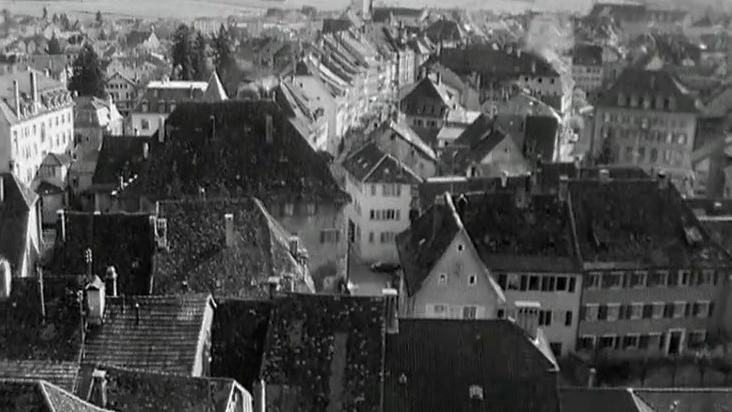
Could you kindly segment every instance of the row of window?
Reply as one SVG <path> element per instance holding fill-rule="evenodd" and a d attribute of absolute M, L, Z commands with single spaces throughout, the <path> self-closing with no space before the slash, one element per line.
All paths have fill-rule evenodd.
<path fill-rule="evenodd" d="M 684 301 L 677 301 L 673 302 L 658 302 L 646 303 L 636 302 L 629 304 L 614 303 L 602 304 L 586 304 L 581 307 L 581 318 L 585 321 L 610 321 L 627 320 L 650 319 L 675 319 L 692 317 L 701 318 L 708 318 L 712 317 L 714 309 L 714 303 L 709 301 L 698 301 L 693 303 Z"/>
<path fill-rule="evenodd" d="M 340 231 L 337 229 L 325 229 L 320 231 L 320 244 L 331 243 L 338 243 L 340 240 Z"/>
<path fill-rule="evenodd" d="M 387 232 L 382 232 L 378 233 L 379 237 L 379 242 L 383 244 L 395 243 L 394 242 L 394 241 L 396 234 L 397 233 L 393 232 L 385 231 Z M 376 238 L 376 236 L 375 232 L 369 232 L 369 243 L 374 243 Z"/>
<path fill-rule="evenodd" d="M 605 112 L 603 116 L 604 123 L 617 123 L 623 126 L 637 126 L 644 129 L 650 128 L 673 129 L 685 129 L 692 124 L 693 120 L 682 118 L 664 116 L 642 115 L 637 115 L 626 113 Z"/>
<path fill-rule="evenodd" d="M 667 334 L 656 332 L 649 333 L 633 333 L 620 336 L 613 334 L 608 334 L 599 336 L 591 335 L 583 335 L 578 338 L 577 343 L 577 351 L 586 351 L 595 349 L 608 350 L 665 350 Z M 701 347 L 707 339 L 707 330 L 692 330 L 688 333 L 685 346 L 692 349 Z"/>
<path fill-rule="evenodd" d="M 314 216 L 317 212 L 317 204 L 314 202 L 308 202 L 306 203 L 300 204 L 296 207 L 295 203 L 284 203 L 281 208 L 281 215 L 290 217 L 296 215 Z"/>
<path fill-rule="evenodd" d="M 427 316 L 432 318 L 459 319 L 475 319 L 482 316 L 485 309 L 481 306 L 467 305 L 431 304 L 433 305 L 427 305 L 426 310 Z"/>
<path fill-rule="evenodd" d="M 537 78 L 532 79 L 533 80 L 540 84 L 544 82 L 542 81 L 545 80 L 541 77 L 537 77 Z M 555 78 L 550 77 L 548 80 L 551 85 L 555 84 Z M 525 83 L 527 83 L 531 80 L 530 79 L 528 76 L 525 76 L 523 80 L 524 80 Z"/>
<path fill-rule="evenodd" d="M 446 286 L 448 283 L 448 274 L 446 273 L 440 273 L 438 277 L 438 285 L 442 286 Z M 472 274 L 468 276 L 468 284 L 469 286 L 473 286 L 477 284 L 477 275 L 473 274 Z"/>
<path fill-rule="evenodd" d="M 552 326 L 553 322 L 557 325 L 559 325 L 558 322 L 562 322 L 564 326 L 568 327 L 572 325 L 573 319 L 573 311 L 559 311 L 553 312 L 550 310 L 540 310 L 539 315 L 538 322 L 539 326 L 543 326 L 547 327 Z"/>
<path fill-rule="evenodd" d="M 176 100 L 171 100 L 167 102 L 167 111 L 166 108 L 166 100 L 159 100 L 158 103 L 157 113 L 171 113 L 175 110 L 176 106 Z M 146 100 L 142 100 L 141 105 L 141 112 L 145 113 L 149 112 L 150 108 L 149 107 L 149 102 Z"/>
<path fill-rule="evenodd" d="M 603 137 L 628 139 L 635 143 L 645 142 L 652 143 L 663 143 L 669 145 L 675 144 L 684 146 L 690 141 L 685 131 L 674 132 L 667 129 L 654 129 L 648 130 L 629 127 L 603 126 Z"/>
<path fill-rule="evenodd" d="M 418 127 L 422 127 L 437 128 L 439 123 L 435 120 L 423 120 L 418 118 L 414 118 L 412 122 L 413 126 Z"/>
<path fill-rule="evenodd" d="M 371 221 L 372 220 L 382 221 L 387 220 L 394 220 L 399 221 L 401 218 L 401 214 L 399 209 L 371 209 L 369 217 Z"/>
<path fill-rule="evenodd" d="M 558 291 L 575 292 L 576 286 L 576 276 L 540 275 L 498 274 L 498 281 L 500 287 L 504 290 L 511 291 L 511 290 L 520 291 L 534 291 L 553 292 Z"/>
<path fill-rule="evenodd" d="M 372 196 L 377 196 L 379 186 L 381 186 L 381 195 L 384 197 L 400 197 L 402 192 L 402 184 L 396 184 L 388 183 L 386 184 L 368 184 L 371 197 Z M 358 189 L 360 193 L 362 187 L 356 181 L 355 185 Z"/>
<path fill-rule="evenodd" d="M 588 289 L 595 289 L 599 288 L 608 289 L 633 288 L 660 287 L 695 286 L 716 286 L 721 280 L 723 275 L 720 271 L 711 270 L 681 270 L 677 271 L 659 270 L 649 272 L 645 271 L 599 273 L 601 272 L 591 272 L 585 278 L 584 288 Z"/>
<path fill-rule="evenodd" d="M 642 108 L 648 110 L 652 109 L 659 110 L 676 110 L 676 99 L 671 96 L 663 97 L 665 96 L 655 96 L 655 98 L 650 96 L 644 96 L 632 95 L 628 96 L 622 93 L 619 93 L 617 99 L 617 105 L 621 107 Z"/>
<path fill-rule="evenodd" d="M 635 150 L 635 146 L 626 146 L 624 153 L 623 161 L 635 164 L 638 163 L 658 163 L 660 162 L 667 165 L 673 165 L 677 167 L 682 167 L 686 156 L 685 152 L 666 149 L 661 151 L 656 148 L 652 148 L 647 152 L 645 147 L 638 147 L 637 151 Z M 663 155 L 661 159 L 659 159 L 659 152 Z"/>

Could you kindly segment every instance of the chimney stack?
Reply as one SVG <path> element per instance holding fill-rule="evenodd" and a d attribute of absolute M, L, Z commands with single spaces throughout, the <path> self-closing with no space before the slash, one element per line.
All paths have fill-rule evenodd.
<path fill-rule="evenodd" d="M 60 229 L 61 240 L 65 243 L 66 239 L 66 233 L 65 214 L 65 210 L 61 209 L 57 211 L 57 212 Z"/>
<path fill-rule="evenodd" d="M 134 306 L 135 310 L 135 324 L 138 325 L 140 324 L 140 306 L 138 302 L 136 302 Z"/>
<path fill-rule="evenodd" d="M 4 202 L 5 194 L 5 186 L 4 181 L 5 177 L 4 175 L 0 175 L 0 203 Z"/>
<path fill-rule="evenodd" d="M 386 332 L 389 334 L 394 334 L 398 333 L 398 293 L 396 289 L 391 288 L 387 288 L 382 290 L 382 294 L 385 298 L 386 310 Z"/>
<path fill-rule="evenodd" d="M 501 182 L 501 186 L 502 188 L 506 188 L 508 180 L 508 172 L 504 170 L 504 171 L 501 172 L 500 178 Z"/>
<path fill-rule="evenodd" d="M 298 236 L 293 235 L 289 237 L 289 242 L 288 242 L 290 254 L 295 258 L 297 259 L 299 252 L 299 245 L 300 241 Z"/>
<path fill-rule="evenodd" d="M 606 183 L 610 181 L 610 175 L 609 170 L 605 168 L 601 168 L 599 171 L 599 181 L 603 183 Z"/>
<path fill-rule="evenodd" d="M 148 142 L 144 142 L 143 144 L 142 151 L 143 152 L 142 155 L 144 160 L 147 160 L 149 156 L 149 144 Z"/>
<path fill-rule="evenodd" d="M 36 105 L 38 102 L 38 95 L 37 78 L 37 74 L 34 70 L 30 70 L 30 83 L 33 112 L 35 113 L 36 109 Z"/>
<path fill-rule="evenodd" d="M 596 374 L 596 369 L 594 368 L 590 368 L 589 371 L 587 386 L 588 388 L 592 388 L 595 386 Z"/>
<path fill-rule="evenodd" d="M 667 188 L 668 186 L 668 178 L 666 173 L 664 170 L 660 170 L 657 175 L 658 185 L 659 189 L 663 190 Z"/>
<path fill-rule="evenodd" d="M 87 318 L 88 324 L 98 325 L 102 325 L 105 311 L 105 284 L 98 276 L 94 276 L 92 283 L 88 284 L 86 287 L 86 294 L 88 314 Z"/>
<path fill-rule="evenodd" d="M 105 408 L 107 405 L 107 384 L 106 371 L 95 369 L 92 375 L 92 392 L 91 396 L 93 404 L 100 407 Z"/>
<path fill-rule="evenodd" d="M 233 213 L 227 213 L 224 215 L 225 225 L 225 239 L 226 247 L 229 248 L 233 247 L 235 242 L 234 229 L 234 217 Z"/>
<path fill-rule="evenodd" d="M 17 80 L 13 80 L 14 98 L 14 108 L 16 116 L 16 117 L 20 118 L 21 117 L 20 104 L 20 98 L 19 85 Z"/>
<path fill-rule="evenodd" d="M 111 283 L 111 296 L 113 297 L 117 297 L 117 282 L 118 276 L 116 270 L 114 266 L 109 266 L 106 271 L 106 281 Z"/>
<path fill-rule="evenodd" d="M 270 299 L 274 299 L 276 297 L 276 293 L 278 290 L 280 281 L 278 277 L 274 276 L 271 276 L 267 279 L 269 295 Z"/>
<path fill-rule="evenodd" d="M 0 298 L 6 298 L 10 297 L 11 290 L 12 286 L 12 275 L 10 265 L 8 261 L 3 258 L 0 258 Z"/>

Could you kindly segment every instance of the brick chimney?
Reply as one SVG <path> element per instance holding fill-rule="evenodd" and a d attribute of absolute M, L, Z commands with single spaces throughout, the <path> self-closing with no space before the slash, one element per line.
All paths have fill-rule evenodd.
<path fill-rule="evenodd" d="M 16 116 L 16 117 L 20 118 L 21 114 L 20 107 L 20 97 L 18 81 L 17 80 L 13 80 L 14 100 L 14 109 Z"/>
<path fill-rule="evenodd" d="M 387 288 L 382 290 L 382 295 L 384 296 L 386 305 L 386 312 L 385 316 L 386 324 L 386 332 L 390 334 L 398 333 L 398 293 L 396 289 L 391 288 Z"/>
<path fill-rule="evenodd" d="M 4 202 L 5 196 L 5 177 L 2 175 L 0 175 L 0 203 Z"/>
<path fill-rule="evenodd" d="M 36 113 L 36 106 L 38 103 L 38 91 L 37 78 L 37 74 L 34 70 L 30 70 L 30 83 L 33 112 Z"/>
<path fill-rule="evenodd" d="M 10 296 L 12 285 L 12 277 L 10 265 L 8 261 L 4 259 L 0 258 L 0 298 L 7 298 Z"/>
<path fill-rule="evenodd" d="M 235 242 L 234 221 L 234 217 L 233 213 L 227 213 L 224 215 L 225 225 L 225 243 L 227 248 L 230 248 L 234 246 Z"/>

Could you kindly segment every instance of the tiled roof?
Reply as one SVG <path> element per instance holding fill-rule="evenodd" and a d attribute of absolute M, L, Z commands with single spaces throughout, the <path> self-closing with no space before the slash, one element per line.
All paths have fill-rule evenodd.
<path fill-rule="evenodd" d="M 144 157 L 144 145 L 153 139 L 148 136 L 104 136 L 101 149 L 96 164 L 92 181 L 93 185 L 112 185 L 116 188 L 119 184 L 119 178 L 122 177 L 125 182 L 139 173 L 145 161 Z"/>
<path fill-rule="evenodd" d="M 602 65 L 602 56 L 603 50 L 602 46 L 591 44 L 577 44 L 572 51 L 572 65 L 589 66 L 598 66 Z"/>
<path fill-rule="evenodd" d="M 216 71 L 214 70 L 210 77 L 206 88 L 201 100 L 207 102 L 219 102 L 224 101 L 228 99 L 227 95 Z"/>
<path fill-rule="evenodd" d="M 375 143 L 370 143 L 365 146 L 347 158 L 343 164 L 344 168 L 349 172 L 358 180 L 364 183 L 388 183 L 411 184 L 417 184 L 422 180 L 414 172 L 391 155 L 381 151 Z"/>
<path fill-rule="evenodd" d="M 480 114 L 463 132 L 452 144 L 443 150 L 442 163 L 451 168 L 454 173 L 464 172 L 470 164 L 480 162 L 499 144 L 507 139 L 513 139 L 489 116 L 485 114 Z M 511 165 L 504 165 L 507 167 Z"/>
<path fill-rule="evenodd" d="M 670 72 L 664 70 L 654 71 L 635 68 L 626 68 L 621 74 L 608 92 L 603 95 L 602 99 L 598 102 L 598 106 L 611 107 L 619 107 L 619 95 L 625 98 L 624 108 L 629 108 L 628 100 L 633 96 L 637 98 L 643 97 L 645 101 L 651 100 L 648 110 L 661 110 L 688 113 L 696 113 L 698 109 L 694 98 Z M 659 96 L 662 99 L 674 98 L 676 108 L 658 108 L 658 104 L 663 104 L 663 100 L 658 100 Z M 639 103 L 635 109 L 644 110 L 643 104 Z"/>
<path fill-rule="evenodd" d="M 130 48 L 136 47 L 140 45 L 149 39 L 152 33 L 148 31 L 133 30 L 128 33 L 126 37 L 126 46 Z"/>
<path fill-rule="evenodd" d="M 251 391 L 259 375 L 270 318 L 274 304 L 272 300 L 244 300 L 224 299 L 218 301 L 212 326 L 211 345 L 211 375 L 232 378 Z"/>
<path fill-rule="evenodd" d="M 153 412 L 226 412 L 237 384 L 233 379 L 181 376 L 140 371 L 102 365 L 94 368 L 105 372 L 107 401 L 106 407 L 118 411 Z M 83 391 L 85 395 L 94 393 L 95 388 L 91 387 Z M 91 402 L 93 398 L 87 398 Z M 94 370 L 90 368 L 89 373 Z M 88 379 L 93 385 L 92 380 Z"/>
<path fill-rule="evenodd" d="M 697 412 L 720 412 L 727 411 L 732 403 L 732 391 L 728 388 L 638 388 L 632 390 L 635 394 L 653 407 L 656 411 Z"/>
<path fill-rule="evenodd" d="M 32 95 L 30 84 L 30 76 L 31 71 L 14 71 L 16 72 L 0 75 L 0 111 L 4 116 L 6 121 L 13 125 L 19 120 L 15 112 L 15 101 L 13 81 L 17 81 L 18 83 L 21 101 L 21 106 L 25 106 L 30 107 Z M 36 113 L 41 114 L 47 111 L 58 110 L 55 108 L 62 106 L 66 107 L 72 104 L 72 100 L 68 91 L 62 83 L 33 70 L 36 74 L 37 90 L 41 109 Z"/>
<path fill-rule="evenodd" d="M 267 402 L 273 405 L 291 401 L 302 411 L 375 411 L 380 409 L 381 404 L 384 340 L 384 325 L 385 307 L 383 298 L 318 295 L 291 295 L 276 300 L 267 338 L 261 376 L 272 391 L 267 393 Z M 279 386 L 281 396 L 272 396 Z"/>
<path fill-rule="evenodd" d="M 342 18 L 332 19 L 334 18 L 324 18 L 322 28 L 322 33 L 332 33 L 349 30 L 353 26 L 350 20 Z"/>
<path fill-rule="evenodd" d="M 43 280 L 43 293 L 46 313 L 45 322 L 42 316 L 41 295 L 38 278 L 13 278 L 11 298 L 0 302 L 0 319 L 2 323 L 0 330 L 0 359 L 59 361 L 69 361 L 78 362 L 81 348 L 80 337 L 80 312 L 76 293 L 82 288 L 83 280 L 73 277 L 54 277 L 46 275 Z"/>
<path fill-rule="evenodd" d="M 10 264 L 12 272 L 17 274 L 24 260 L 27 241 L 28 227 L 38 195 L 32 192 L 29 188 L 19 181 L 15 175 L 8 173 L 0 173 L 0 179 L 3 179 L 4 199 L 0 204 L 0 257 L 4 257 Z"/>
<path fill-rule="evenodd" d="M 48 153 L 42 162 L 42 166 L 67 166 L 71 164 L 73 160 L 71 156 L 65 153 Z"/>
<path fill-rule="evenodd" d="M 324 202 L 346 202 L 350 200 L 348 194 L 341 190 L 330 171 L 326 157 L 314 151 L 306 140 L 289 121 L 285 113 L 273 101 L 229 101 L 221 103 L 191 103 L 179 105 L 167 119 L 166 134 L 164 142 L 155 139 L 150 146 L 150 156 L 157 160 L 147 164 L 140 175 L 138 188 L 151 198 L 179 198 L 187 196 L 198 196 L 200 187 L 212 196 L 256 196 L 266 204 L 298 198 Z M 271 133 L 271 141 L 266 139 L 268 129 Z M 269 115 L 272 120 L 269 124 L 266 120 Z M 216 122 L 212 130 L 212 118 Z"/>
<path fill-rule="evenodd" d="M 109 265 L 114 267 L 118 276 L 118 293 L 131 295 L 151 293 L 151 278 L 153 255 L 155 251 L 154 238 L 154 231 L 148 214 L 138 213 L 133 214 L 119 213 L 94 214 L 81 212 L 65 211 L 64 216 L 64 225 L 60 220 L 56 226 L 57 237 L 53 260 L 53 266 L 58 273 L 84 274 L 88 271 L 84 258 L 84 251 L 91 247 L 93 260 L 93 273 L 104 278 Z M 62 232 L 67 236 L 64 242 Z"/>
<path fill-rule="evenodd" d="M 511 78 L 524 75 L 557 77 L 559 75 L 553 67 L 546 61 L 535 55 L 528 52 L 515 53 L 509 53 L 503 50 L 497 50 L 491 45 L 482 45 L 476 44 L 463 48 L 443 48 L 441 54 L 435 59 L 458 74 L 463 76 L 470 75 L 474 72 L 482 74 L 484 80 L 499 78 Z"/>
<path fill-rule="evenodd" d="M 384 22 L 388 20 L 393 16 L 398 17 L 415 18 L 420 18 L 426 11 L 423 9 L 400 7 L 374 7 L 372 10 L 372 20 L 375 22 Z"/>
<path fill-rule="evenodd" d="M 424 156 L 433 161 L 437 159 L 434 150 L 422 140 L 420 136 L 404 121 L 395 122 L 390 120 L 389 127 L 392 130 L 404 140 L 421 152 Z"/>
<path fill-rule="evenodd" d="M 462 40 L 462 31 L 458 23 L 453 20 L 445 19 L 440 19 L 429 25 L 425 30 L 425 34 L 431 41 L 436 43 L 443 42 L 456 42 Z"/>
<path fill-rule="evenodd" d="M 526 207 L 519 207 L 516 202 L 516 194 L 503 192 L 492 194 L 480 193 L 468 194 L 466 207 L 461 219 L 480 256 L 487 268 L 496 270 L 579 271 L 575 249 L 573 227 L 570 210 L 566 202 L 560 201 L 556 195 L 532 195 Z"/>
<path fill-rule="evenodd" d="M 654 410 L 641 399 L 636 396 L 630 388 L 576 388 L 559 388 L 559 395 L 562 412 L 582 412 L 590 410 L 594 412 L 653 412 Z M 667 409 L 658 409 L 659 412 L 669 410 Z"/>
<path fill-rule="evenodd" d="M 186 281 L 191 291 L 212 293 L 216 296 L 236 296 L 243 297 L 266 296 L 269 289 L 268 278 L 292 276 L 295 290 L 303 292 L 314 292 L 313 282 L 305 266 L 297 261 L 289 249 L 289 234 L 267 211 L 259 200 L 252 198 L 235 199 L 172 201 L 164 201 L 159 204 L 159 217 L 167 220 L 168 249 L 155 255 L 153 290 L 155 294 L 180 294 L 182 282 Z M 225 216 L 229 213 L 233 214 L 235 242 L 231 247 L 226 245 L 226 233 Z"/>
<path fill-rule="evenodd" d="M 584 263 L 609 262 L 637 267 L 681 267 L 726 264 L 729 257 L 719 246 L 712 241 L 691 210 L 684 202 L 677 190 L 669 183 L 665 189 L 659 188 L 659 182 L 651 179 L 636 180 L 612 180 L 605 182 L 594 180 L 570 181 L 569 188 L 576 227 L 577 239 Z"/>
<path fill-rule="evenodd" d="M 44 380 L 58 386 L 67 391 L 73 392 L 77 375 L 79 371 L 79 362 L 63 361 L 27 360 L 8 360 L 0 359 L 0 380 L 5 379 L 35 379 Z"/>
<path fill-rule="evenodd" d="M 409 295 L 413 295 L 419 289 L 422 282 L 426 279 L 435 263 L 440 259 L 455 237 L 463 228 L 450 199 L 444 204 L 434 204 L 411 224 L 409 229 L 397 235 L 396 242 L 399 258 L 404 273 L 406 286 Z"/>
<path fill-rule="evenodd" d="M 84 363 L 101 364 L 165 373 L 171 373 L 190 376 L 196 363 L 197 350 L 204 328 L 204 312 L 214 304 L 210 295 L 154 296 L 107 297 L 103 324 L 89 330 L 86 336 Z"/>
<path fill-rule="evenodd" d="M 111 411 L 94 406 L 80 399 L 58 387 L 42 380 L 30 380 L 6 379 L 0 378 L 0 410 L 10 412 L 45 411 L 84 412 L 111 412 Z"/>
<path fill-rule="evenodd" d="M 424 77 L 415 84 L 401 100 L 411 102 L 402 111 L 407 115 L 430 115 L 439 117 L 445 114 L 444 111 L 448 110 L 452 108 L 452 97 L 443 84 L 439 83 L 428 77 Z M 440 100 L 443 106 L 443 112 L 434 113 L 429 113 L 423 112 L 423 108 L 421 104 L 424 99 L 431 99 Z"/>
<path fill-rule="evenodd" d="M 401 318 L 399 322 L 399 332 L 386 336 L 386 370 L 384 388 L 384 410 L 394 412 L 423 410 L 541 412 L 558 412 L 560 408 L 556 386 L 556 372 L 551 361 L 541 353 L 522 329 L 512 322 L 505 320 L 465 320 L 409 319 Z M 472 390 L 481 395 L 482 399 L 471 399 Z"/>

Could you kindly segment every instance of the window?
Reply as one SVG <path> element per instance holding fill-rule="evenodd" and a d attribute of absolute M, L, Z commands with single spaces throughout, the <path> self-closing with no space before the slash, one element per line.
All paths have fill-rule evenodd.
<path fill-rule="evenodd" d="M 556 290 L 559 291 L 566 291 L 568 286 L 567 283 L 567 278 L 563 276 L 559 276 L 557 277 L 556 278 Z"/>
<path fill-rule="evenodd" d="M 338 243 L 340 239 L 340 231 L 337 229 L 324 229 L 326 230 L 321 230 L 320 235 L 320 244 L 329 243 Z"/>
<path fill-rule="evenodd" d="M 565 326 L 570 326 L 572 325 L 573 313 L 572 311 L 567 311 L 565 314 Z"/>
<path fill-rule="evenodd" d="M 521 277 L 517 274 L 509 274 L 506 278 L 506 289 L 509 290 L 518 290 L 520 289 L 521 281 Z"/>
<path fill-rule="evenodd" d="M 293 216 L 294 212 L 294 204 L 292 203 L 285 203 L 283 207 L 283 215 L 286 216 Z"/>
<path fill-rule="evenodd" d="M 312 216 L 315 215 L 316 210 L 316 206 L 314 202 L 310 202 L 306 204 L 306 213 L 308 216 Z"/>
<path fill-rule="evenodd" d="M 447 305 L 441 304 L 436 304 L 432 305 L 432 313 L 433 313 L 435 317 L 447 317 L 449 312 L 448 309 Z"/>
<path fill-rule="evenodd" d="M 652 318 L 655 319 L 659 319 L 663 318 L 665 304 L 661 302 L 653 302 L 652 305 Z"/>
<path fill-rule="evenodd" d="M 694 317 L 701 318 L 705 318 L 709 317 L 709 313 L 710 303 L 709 301 L 699 301 L 694 303 L 692 313 Z"/>
<path fill-rule="evenodd" d="M 439 274 L 438 283 L 440 285 L 447 285 L 447 274 L 445 273 L 441 273 Z"/>
<path fill-rule="evenodd" d="M 541 286 L 541 290 L 550 292 L 554 291 L 555 281 L 555 277 L 553 276 L 543 276 L 542 279 Z"/>
<path fill-rule="evenodd" d="M 622 273 L 614 272 L 608 274 L 604 274 L 602 280 L 602 284 L 603 288 L 610 288 L 614 289 L 616 288 L 620 288 L 622 284 L 622 277 L 623 277 Z"/>
<path fill-rule="evenodd" d="M 548 310 L 546 311 L 540 311 L 539 314 L 539 320 L 538 322 L 539 326 L 551 326 L 552 318 L 552 312 Z"/>
<path fill-rule="evenodd" d="M 700 285 L 712 285 L 714 282 L 714 271 L 712 270 L 703 270 L 699 276 L 697 284 Z"/>
<path fill-rule="evenodd" d="M 384 184 L 382 188 L 382 193 L 384 197 L 397 197 L 401 196 L 401 185 L 399 184 Z"/>
<path fill-rule="evenodd" d="M 614 321 L 618 320 L 620 312 L 620 304 L 618 303 L 609 303 L 607 306 L 607 313 L 606 320 L 609 321 Z"/>
<path fill-rule="evenodd" d="M 463 309 L 463 319 L 476 319 L 477 311 L 477 307 L 475 306 L 464 306 Z"/>
<path fill-rule="evenodd" d="M 706 340 L 707 330 L 694 330 L 689 332 L 688 337 L 688 347 L 693 349 L 694 348 L 701 348 Z"/>
<path fill-rule="evenodd" d="M 603 335 L 599 340 L 599 345 L 598 345 L 600 349 L 612 349 L 615 347 L 615 343 L 617 336 L 615 335 Z"/>
<path fill-rule="evenodd" d="M 374 233 L 375 232 L 369 232 L 369 243 L 374 243 L 374 237 L 375 239 Z"/>
<path fill-rule="evenodd" d="M 595 346 L 596 337 L 592 335 L 583 335 L 579 337 L 577 346 L 578 350 L 582 351 L 583 350 L 587 351 L 588 350 L 592 350 Z"/>
<path fill-rule="evenodd" d="M 569 286 L 568 291 L 573 293 L 575 290 L 576 282 L 576 278 L 575 276 L 571 276 L 569 279 Z"/>
<path fill-rule="evenodd" d="M 144 130 L 149 130 L 150 128 L 150 124 L 148 119 L 141 119 L 141 129 Z"/>
<path fill-rule="evenodd" d="M 651 273 L 648 279 L 648 287 L 663 287 L 667 285 L 668 271 L 656 271 Z"/>
<path fill-rule="evenodd" d="M 662 334 L 657 332 L 653 332 L 648 334 L 648 347 L 651 348 L 655 348 L 662 349 L 663 343 Z"/>
<path fill-rule="evenodd" d="M 588 304 L 586 305 L 585 306 L 585 313 L 584 320 L 587 321 L 594 321 L 598 320 L 599 305 L 597 304 Z"/>
<path fill-rule="evenodd" d="M 457 248 L 458 252 L 462 252 L 464 249 L 464 245 L 462 243 L 458 243 Z"/>
<path fill-rule="evenodd" d="M 380 237 L 380 242 L 383 243 L 393 243 L 394 241 L 395 233 L 393 232 L 381 232 Z"/>
<path fill-rule="evenodd" d="M 376 184 L 371 184 L 371 196 L 376 196 L 377 186 Z"/>
<path fill-rule="evenodd" d="M 471 286 L 475 285 L 477 282 L 477 276 L 475 275 L 470 275 L 468 279 L 468 284 Z"/>
<path fill-rule="evenodd" d="M 646 286 L 646 276 L 647 276 L 646 272 L 635 272 L 631 274 L 630 279 L 630 287 L 639 288 L 641 288 Z"/>
<path fill-rule="evenodd" d="M 643 303 L 642 303 L 635 302 L 630 305 L 630 313 L 629 318 L 632 320 L 640 319 L 643 317 L 644 307 Z"/>
<path fill-rule="evenodd" d="M 634 349 L 638 348 L 639 344 L 639 335 L 637 334 L 629 334 L 623 337 L 623 349 Z"/>
<path fill-rule="evenodd" d="M 540 282 L 540 277 L 537 275 L 531 275 L 529 278 L 529 290 L 533 291 L 537 291 L 539 290 Z"/>
<path fill-rule="evenodd" d="M 648 335 L 640 335 L 639 337 L 638 344 L 638 348 L 641 349 L 648 349 L 649 345 L 650 336 Z"/>

